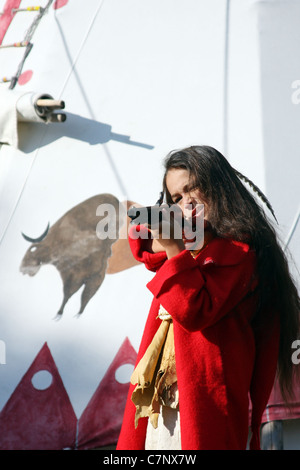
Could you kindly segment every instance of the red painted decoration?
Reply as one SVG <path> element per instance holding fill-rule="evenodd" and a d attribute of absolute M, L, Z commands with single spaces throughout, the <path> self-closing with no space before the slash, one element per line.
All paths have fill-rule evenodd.
<path fill-rule="evenodd" d="M 46 342 L 41 350 L 7 402 L 0 414 L 0 450 L 58 450 L 66 448 L 75 449 L 90 449 L 116 443 L 120 430 L 129 387 L 129 383 L 121 383 L 116 380 L 115 374 L 119 367 L 125 364 L 135 364 L 137 354 L 128 339 L 126 338 L 78 422 L 63 383 L 50 351 Z M 48 380 L 38 384 L 39 375 L 44 374 Z M 78 424 L 78 442 L 76 442 L 76 434 Z"/>
<path fill-rule="evenodd" d="M 59 450 L 65 448 L 74 448 L 75 444 L 77 419 L 62 381 L 46 342 L 4 407 L 0 415 L 0 450 Z M 35 388 L 32 381 L 40 371 L 48 371 L 52 377 L 52 381 L 48 387 L 42 390 Z"/>
<path fill-rule="evenodd" d="M 0 17 L 0 45 L 1 45 L 8 28 L 13 18 L 14 14 L 12 13 L 12 9 L 18 9 L 20 5 L 21 1 L 22 0 L 6 0 L 6 2 L 3 8 L 2 13 L 3 13 Z"/>
<path fill-rule="evenodd" d="M 19 76 L 18 83 L 20 85 L 24 85 L 30 81 L 33 75 L 33 71 L 32 70 L 28 70 L 24 72 Z"/>
<path fill-rule="evenodd" d="M 116 381 L 115 374 L 118 368 L 125 364 L 135 364 L 137 354 L 127 337 L 120 348 L 115 358 L 111 364 L 93 396 L 79 420 L 78 445 L 78 449 L 89 449 L 113 444 L 117 442 L 122 422 L 125 405 L 129 388 L 129 383 L 120 383 Z"/>
<path fill-rule="evenodd" d="M 53 3 L 53 8 L 56 9 L 58 9 L 64 6 L 68 3 L 68 0 L 55 0 L 54 5 Z"/>

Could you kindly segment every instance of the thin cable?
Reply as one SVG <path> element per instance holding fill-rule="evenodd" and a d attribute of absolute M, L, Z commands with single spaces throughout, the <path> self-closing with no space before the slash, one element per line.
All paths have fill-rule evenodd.
<path fill-rule="evenodd" d="M 55 14 L 55 19 L 63 41 L 65 48 L 65 50 L 71 64 L 71 68 L 67 77 L 63 85 L 61 90 L 60 97 L 61 97 L 73 73 L 74 75 L 89 112 L 91 118 L 96 121 L 96 117 L 90 103 L 87 95 L 78 75 L 75 67 L 90 33 L 92 28 L 101 9 L 104 3 L 104 0 L 102 0 L 97 8 L 92 20 L 90 24 L 83 40 L 80 47 L 74 60 L 72 58 L 69 52 L 68 48 L 63 32 L 62 28 Z M 113 160 L 113 158 L 106 144 L 103 144 L 103 148 L 106 154 L 108 161 L 117 181 L 119 187 L 121 191 L 122 196 L 128 196 L 127 191 L 120 175 L 118 172 Z"/>
<path fill-rule="evenodd" d="M 71 68 L 67 77 L 62 87 L 60 96 L 61 96 L 65 89 L 75 68 L 77 62 L 81 54 L 83 48 L 87 40 L 92 28 L 101 9 L 104 3 L 104 0 L 102 0 L 100 4 L 98 6 L 95 13 L 82 42 L 80 46 L 74 61 L 71 59 L 62 30 L 61 26 L 58 20 L 55 11 L 55 19 L 59 28 L 65 47 L 68 56 L 71 63 Z M 88 102 L 87 103 L 88 107 L 91 114 L 94 119 L 92 108 L 91 110 L 91 108 Z M 84 97 L 86 101 L 86 96 L 84 96 Z"/>
<path fill-rule="evenodd" d="M 50 7 L 51 3 L 52 5 L 53 0 L 49 0 L 45 8 L 40 8 L 39 13 L 34 20 L 27 31 L 25 36 L 24 43 L 27 43 L 25 52 L 21 62 L 18 67 L 16 74 L 11 78 L 9 89 L 13 89 L 16 85 L 23 68 L 23 66 L 28 56 L 31 51 L 33 44 L 30 42 L 33 36 L 36 29 L 44 15 L 45 15 Z"/>
<path fill-rule="evenodd" d="M 293 222 L 284 245 L 284 250 L 286 250 L 294 234 L 300 218 L 300 207 L 299 207 L 295 218 Z"/>
<path fill-rule="evenodd" d="M 18 197 L 10 216 L 5 228 L 4 229 L 2 234 L 0 237 L 0 243 L 1 245 L 3 239 L 5 236 L 11 222 L 18 207 L 21 198 L 30 175 L 32 169 L 35 162 L 40 149 L 40 146 L 46 134 L 47 129 L 46 125 L 43 132 L 43 134 L 40 140 L 40 144 L 36 150 L 26 176 L 21 189 L 20 189 Z M 1 152 L 1 147 L 0 150 Z"/>
<path fill-rule="evenodd" d="M 19 76 L 21 72 L 25 61 L 32 47 L 30 41 L 40 21 L 43 16 L 48 10 L 53 0 L 49 0 L 45 8 L 41 10 L 38 16 L 34 20 L 26 34 L 25 38 L 28 43 L 25 53 L 21 62 L 18 68 L 16 76 L 12 77 L 11 83 L 9 89 L 13 89 L 17 82 Z M 28 171 L 16 201 L 13 209 L 11 213 L 8 221 L 0 237 L 0 245 L 5 236 L 12 219 L 18 207 L 21 198 L 28 180 L 35 161 L 39 152 L 40 147 L 39 145 L 33 157 Z M 45 137 L 47 130 L 46 126 L 42 133 L 40 141 L 40 145 Z M 1 145 L 0 151 L 2 147 Z"/>
<path fill-rule="evenodd" d="M 1 244 L 19 204 L 21 198 L 24 191 L 29 178 L 30 174 L 38 155 L 42 142 L 45 137 L 49 127 L 45 127 L 44 131 L 40 140 L 40 145 L 36 150 L 26 177 L 24 181 L 18 197 L 13 210 L 6 225 L 3 232 L 0 236 L 0 244 Z M 69 73 L 62 87 L 59 97 L 61 97 L 68 83 L 73 72 L 74 72 L 78 81 L 79 79 L 75 71 L 75 67 L 87 39 L 94 24 L 98 14 L 103 6 L 104 0 L 102 0 L 100 4 L 99 4 L 82 42 L 75 59 L 73 62 L 70 60 L 71 64 L 71 68 Z M 115 166 L 111 155 L 107 147 L 104 144 L 103 147 L 110 165 L 123 195 L 127 195 L 127 192 L 120 176 Z M 82 93 L 91 116 L 95 121 L 93 110 L 84 91 L 84 90 L 79 81 L 80 87 Z M 31 34 L 31 37 L 37 26 L 37 22 L 36 21 L 32 28 L 30 28 L 30 33 L 28 31 L 27 36 Z M 53 0 L 49 0 L 45 10 L 47 10 Z M 62 31 L 58 21 L 55 14 L 55 18 L 62 35 Z M 70 55 L 68 54 L 70 59 Z"/>

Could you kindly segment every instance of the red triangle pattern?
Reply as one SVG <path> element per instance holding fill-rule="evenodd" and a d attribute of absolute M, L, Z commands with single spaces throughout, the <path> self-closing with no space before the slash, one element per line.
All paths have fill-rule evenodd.
<path fill-rule="evenodd" d="M 72 449 L 89 449 L 114 444 L 117 440 L 120 430 L 129 384 L 123 384 L 116 381 L 115 374 L 117 369 L 124 364 L 134 364 L 137 355 L 128 338 L 126 338 L 81 417 L 78 421 L 56 365 L 46 342 L 0 413 L 0 450 L 58 450 L 67 448 Z M 31 381 L 36 373 L 44 370 L 50 373 L 52 377 L 52 383 L 43 390 L 36 389 Z"/>
<path fill-rule="evenodd" d="M 9 399 L 0 414 L 0 450 L 53 450 L 68 447 L 74 447 L 76 434 L 76 416 L 58 371 L 46 342 L 32 364 Z M 47 370 L 52 376 L 52 382 L 49 387 L 44 390 L 37 390 L 32 383 L 33 375 L 42 370 Z"/>
<path fill-rule="evenodd" d="M 135 364 L 137 355 L 128 338 L 126 338 L 90 401 L 79 420 L 78 441 L 78 449 L 86 449 L 98 447 L 116 443 L 118 438 L 122 422 L 125 405 L 128 393 L 129 383 L 121 383 L 116 380 L 115 375 L 118 368 L 125 364 Z"/>
<path fill-rule="evenodd" d="M 46 342 L 0 413 L 0 450 L 30 450 L 91 449 L 116 444 L 119 434 L 129 387 L 129 383 L 121 383 L 116 380 L 115 374 L 119 367 L 125 364 L 135 365 L 137 354 L 129 341 L 126 337 L 118 352 L 83 413 L 78 421 L 56 365 Z M 279 390 L 278 384 L 275 384 L 270 397 L 269 402 L 263 416 L 263 422 L 286 419 L 300 418 L 300 402 L 296 399 L 288 410 L 283 402 Z M 36 373 L 42 371 L 48 371 L 52 377 L 52 383 L 43 390 L 39 390 L 34 387 L 32 380 Z M 297 397 L 300 396 L 298 387 Z"/>

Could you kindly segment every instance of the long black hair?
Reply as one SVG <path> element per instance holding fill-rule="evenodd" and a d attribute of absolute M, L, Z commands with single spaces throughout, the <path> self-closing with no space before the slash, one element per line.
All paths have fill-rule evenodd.
<path fill-rule="evenodd" d="M 291 359 L 291 350 L 292 342 L 299 337 L 299 323 L 300 301 L 298 291 L 290 272 L 288 260 L 279 242 L 276 231 L 261 206 L 242 181 L 247 182 L 266 205 L 275 218 L 275 214 L 269 201 L 254 183 L 232 167 L 224 156 L 214 148 L 207 146 L 194 146 L 172 152 L 165 158 L 165 172 L 163 180 L 163 189 L 167 204 L 172 204 L 172 200 L 166 184 L 166 177 L 169 169 L 182 168 L 189 172 L 191 189 L 198 188 L 204 201 L 208 207 L 207 217 L 211 227 L 216 236 L 228 238 L 248 243 L 255 250 L 257 258 L 257 273 L 259 280 L 259 310 L 256 315 L 261 311 L 276 309 L 280 315 L 280 341 L 277 374 L 282 396 L 286 401 L 293 396 L 293 377 L 295 369 Z"/>

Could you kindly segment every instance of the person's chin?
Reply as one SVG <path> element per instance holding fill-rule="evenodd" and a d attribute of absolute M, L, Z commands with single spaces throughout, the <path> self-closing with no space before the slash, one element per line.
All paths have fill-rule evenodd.
<path fill-rule="evenodd" d="M 204 243 L 204 239 L 202 236 L 201 238 L 196 236 L 196 237 L 190 239 L 184 238 L 183 240 L 185 247 L 186 250 L 194 251 L 202 248 Z"/>

